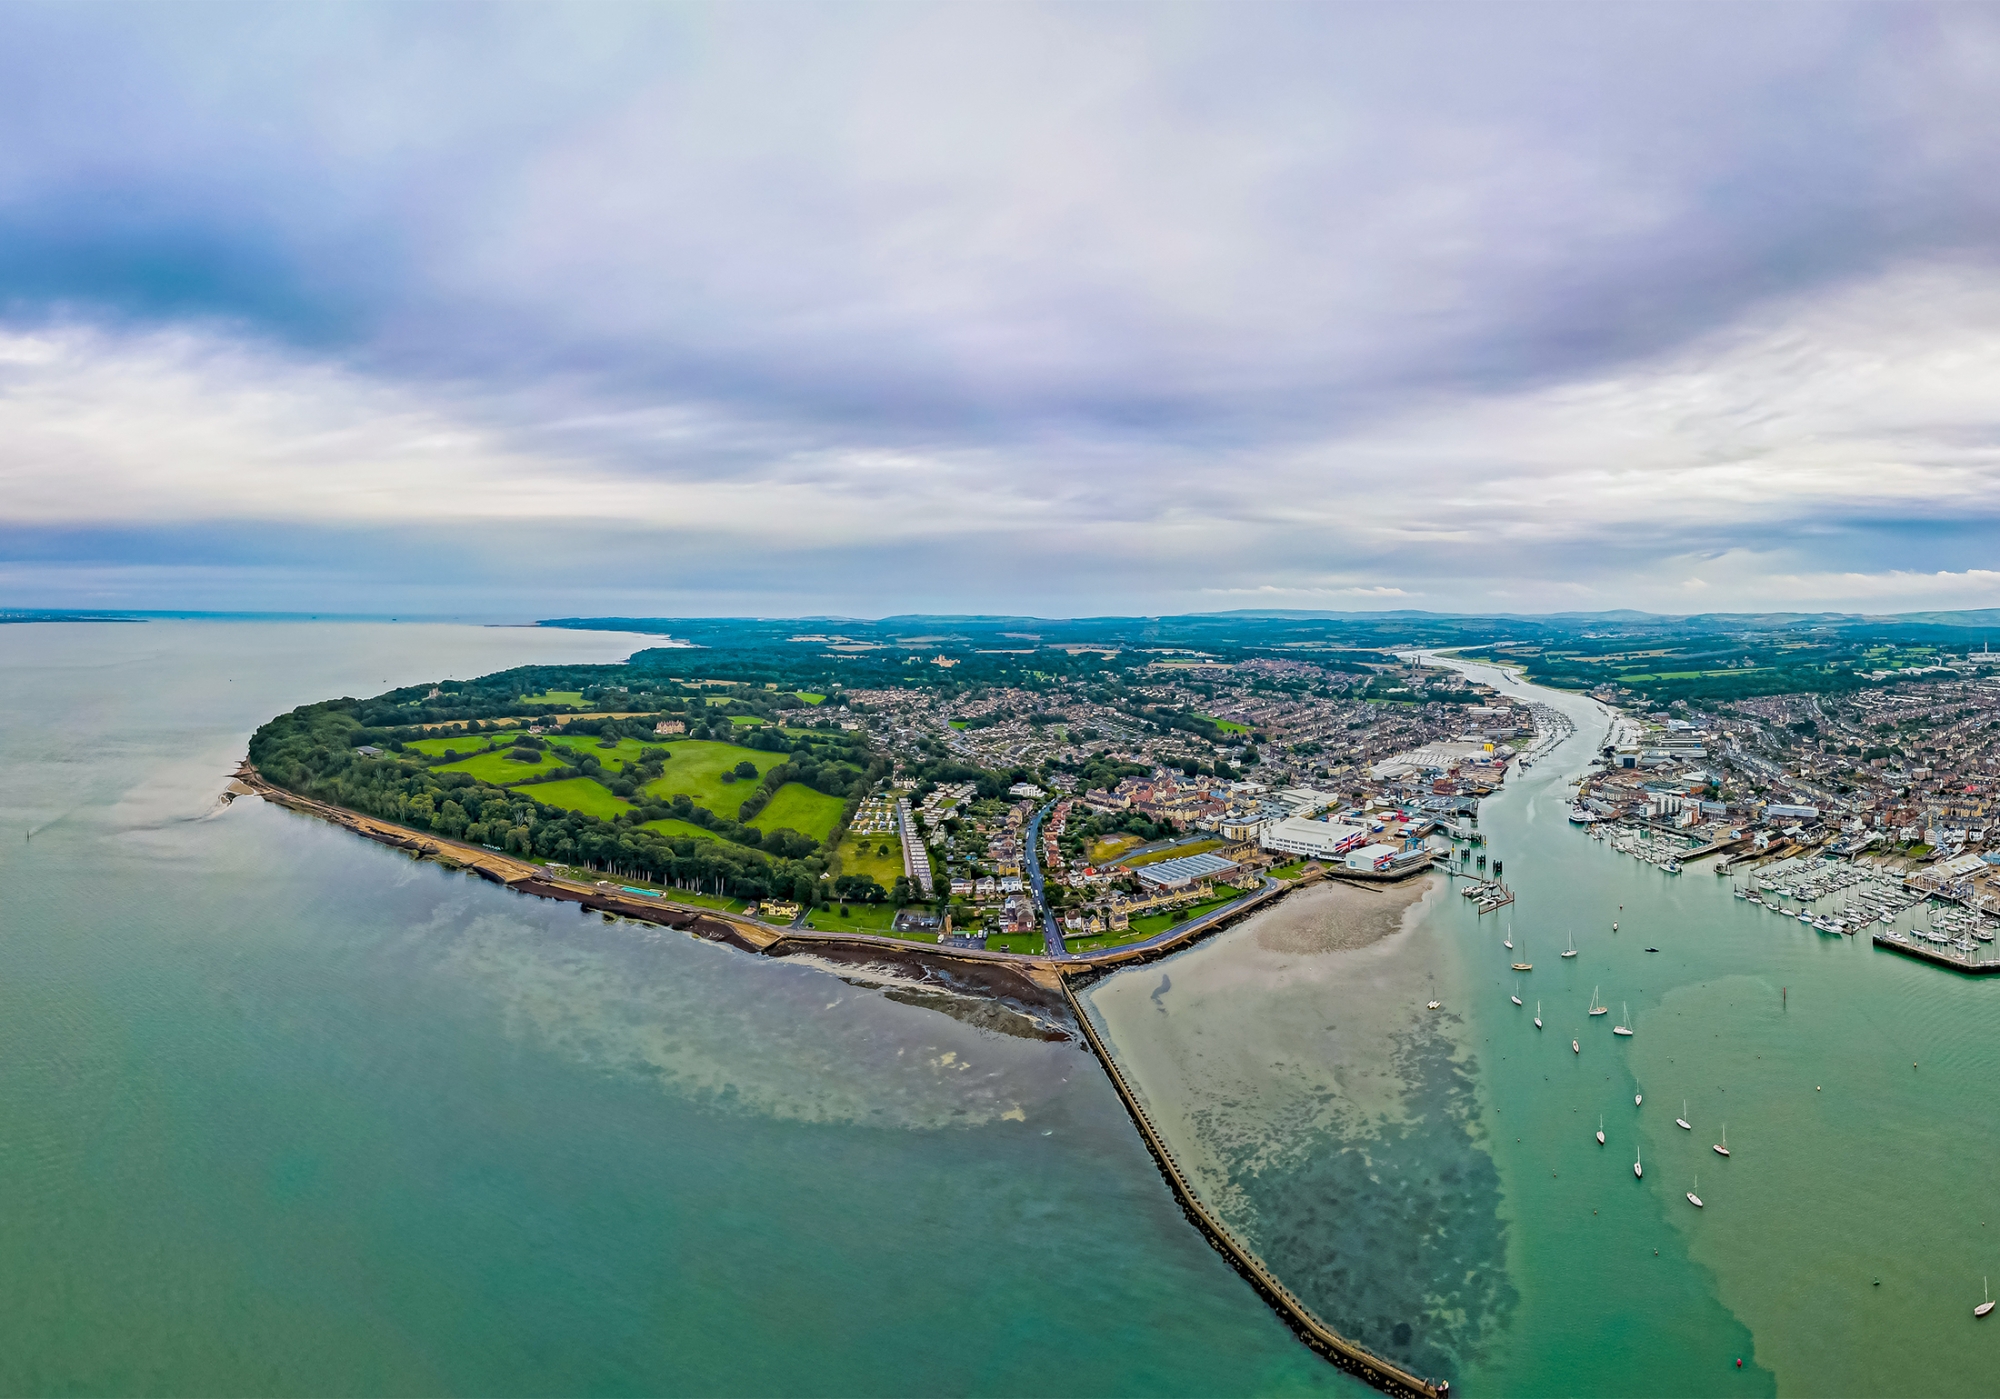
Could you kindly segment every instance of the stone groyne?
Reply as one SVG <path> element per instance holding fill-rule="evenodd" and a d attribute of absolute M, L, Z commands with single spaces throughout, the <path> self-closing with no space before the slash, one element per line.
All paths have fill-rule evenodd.
<path fill-rule="evenodd" d="M 1063 990 L 1083 1037 L 1104 1068 L 1147 1147 L 1188 1218 L 1272 1306 L 1303 1341 L 1333 1363 L 1389 1394 L 1427 1399 L 1448 1399 L 1449 1381 L 1422 1379 L 1336 1333 L 1303 1302 L 1201 1201 L 1171 1149 L 1156 1128 L 1065 977 Z"/>

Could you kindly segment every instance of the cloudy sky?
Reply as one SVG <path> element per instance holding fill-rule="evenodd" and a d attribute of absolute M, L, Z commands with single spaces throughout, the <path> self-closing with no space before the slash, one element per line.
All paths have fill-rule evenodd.
<path fill-rule="evenodd" d="M 255 608 L 515 615 L 1002 611 L 1065 615 L 1258 607 L 1685 610 L 2000 606 L 2000 9 L 1967 5 L 773 5 L 15 6 L 0 10 L 0 606 Z"/>

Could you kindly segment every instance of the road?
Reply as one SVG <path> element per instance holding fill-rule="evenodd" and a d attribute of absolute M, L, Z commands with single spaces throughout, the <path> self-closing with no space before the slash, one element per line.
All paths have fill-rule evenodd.
<path fill-rule="evenodd" d="M 1060 798 L 1048 802 L 1034 814 L 1030 821 L 1027 833 L 1026 851 L 1032 896 L 1044 923 L 1046 951 L 1048 956 L 1059 957 L 1069 955 L 1056 919 L 1045 898 L 1044 875 L 1040 854 L 1041 845 L 1040 834 L 1043 819 Z"/>

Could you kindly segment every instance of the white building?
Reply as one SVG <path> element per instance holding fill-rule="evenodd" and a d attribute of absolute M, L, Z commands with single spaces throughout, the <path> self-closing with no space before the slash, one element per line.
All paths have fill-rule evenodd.
<path fill-rule="evenodd" d="M 1362 843 L 1367 835 L 1362 827 L 1311 819 L 1294 817 L 1268 824 L 1261 833 L 1260 842 L 1264 849 L 1280 853 L 1324 860 L 1333 858 Z"/>

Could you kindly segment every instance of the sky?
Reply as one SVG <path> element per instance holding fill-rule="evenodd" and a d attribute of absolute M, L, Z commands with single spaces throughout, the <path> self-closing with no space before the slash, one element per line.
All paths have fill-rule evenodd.
<path fill-rule="evenodd" d="M 1886 612 L 2000 603 L 2000 7 L 1914 4 L 195 5 L 0 7 L 0 606 L 567 615 L 1151 614 L 1240 608 Z"/>

